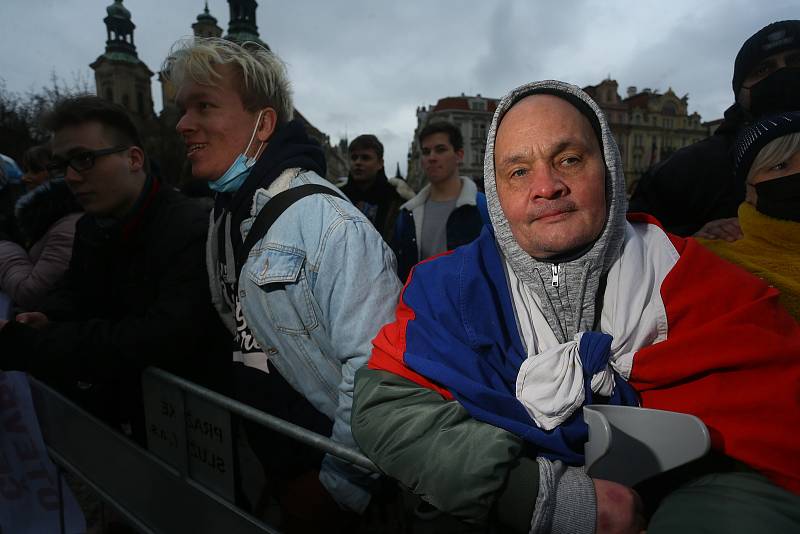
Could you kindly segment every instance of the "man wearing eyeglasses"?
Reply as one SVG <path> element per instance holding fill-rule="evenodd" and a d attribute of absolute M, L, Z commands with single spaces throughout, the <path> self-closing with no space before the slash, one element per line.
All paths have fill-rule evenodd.
<path fill-rule="evenodd" d="M 228 335 L 211 304 L 204 263 L 207 210 L 147 174 L 146 158 L 138 132 L 123 108 L 93 96 L 71 98 L 59 104 L 45 123 L 52 132 L 53 159 L 47 167 L 52 176 L 62 176 L 87 214 L 78 221 L 72 259 L 62 285 L 48 297 L 43 309 L 20 312 L 12 322 L 0 322 L 0 370 L 24 370 L 54 385 L 107 422 L 132 432 L 135 439 L 144 440 L 139 371 L 149 365 L 159 366 L 214 387 L 223 387 L 221 380 L 227 368 Z"/>

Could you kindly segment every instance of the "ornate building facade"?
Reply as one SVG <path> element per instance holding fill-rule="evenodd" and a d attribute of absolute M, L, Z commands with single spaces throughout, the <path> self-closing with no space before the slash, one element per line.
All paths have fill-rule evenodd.
<path fill-rule="evenodd" d="M 420 132 L 428 123 L 442 121 L 450 122 L 460 129 L 464 140 L 464 156 L 460 171 L 461 176 L 469 176 L 481 185 L 483 178 L 483 160 L 485 149 L 487 132 L 499 100 L 483 97 L 479 94 L 467 97 L 463 92 L 460 96 L 440 98 L 434 106 L 417 107 L 417 125 L 408 155 L 408 163 L 407 180 L 410 186 L 416 190 L 421 189 L 427 181 L 422 170 L 420 146 L 418 136 Z"/>
<path fill-rule="evenodd" d="M 124 106 L 133 115 L 144 122 L 155 117 L 152 98 L 151 85 L 152 72 L 138 57 L 134 41 L 134 32 L 135 26 L 132 21 L 130 12 L 124 7 L 121 0 L 116 0 L 106 9 L 107 15 L 103 20 L 107 28 L 107 38 L 105 52 L 89 65 L 94 70 L 97 95 Z"/>
<path fill-rule="evenodd" d="M 629 192 L 642 175 L 650 166 L 659 162 L 678 149 L 701 140 L 711 134 L 710 123 L 702 123 L 698 113 L 688 113 L 688 95 L 679 98 L 670 87 L 663 95 L 648 88 L 640 91 L 630 86 L 624 99 L 618 93 L 618 83 L 608 78 L 597 85 L 584 87 L 585 91 L 592 96 L 604 112 L 620 149 Z M 417 125 L 408 155 L 408 183 L 417 190 L 425 185 L 426 180 L 422 171 L 418 137 L 420 130 L 429 122 L 450 121 L 460 128 L 464 139 L 464 159 L 461 169 L 461 175 L 472 176 L 478 183 L 482 183 L 486 136 L 487 131 L 498 103 L 498 99 L 463 95 L 443 98 L 434 105 L 417 109 Z"/>
<path fill-rule="evenodd" d="M 607 78 L 597 85 L 584 87 L 584 91 L 591 95 L 605 113 L 620 150 L 629 194 L 644 172 L 651 166 L 667 158 L 676 150 L 698 141 L 710 135 L 708 126 L 702 123 L 698 112 L 688 113 L 688 95 L 679 98 L 670 87 L 663 95 L 648 88 L 638 91 L 636 87 L 628 87 L 625 98 L 620 98 L 617 81 Z"/>

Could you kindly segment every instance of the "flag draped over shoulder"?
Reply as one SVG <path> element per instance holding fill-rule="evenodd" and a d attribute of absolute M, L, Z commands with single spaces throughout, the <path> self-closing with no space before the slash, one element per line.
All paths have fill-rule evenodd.
<path fill-rule="evenodd" d="M 657 289 L 663 300 L 667 324 L 666 340 L 636 349 L 629 380 L 645 407 L 697 415 L 709 428 L 714 449 L 758 469 L 776 483 L 796 493 L 800 493 L 800 399 L 800 327 L 778 303 L 778 291 L 743 270 L 716 257 L 693 240 L 669 237 L 679 258 Z M 401 296 L 396 321 L 384 327 L 373 342 L 374 350 L 368 367 L 392 372 L 459 402 L 477 419 L 508 430 L 525 439 L 539 455 L 580 465 L 587 434 L 580 409 L 562 426 L 548 432 L 538 429 L 515 396 L 514 383 L 525 356 L 499 254 L 490 233 L 486 232 L 474 243 L 416 266 Z"/>

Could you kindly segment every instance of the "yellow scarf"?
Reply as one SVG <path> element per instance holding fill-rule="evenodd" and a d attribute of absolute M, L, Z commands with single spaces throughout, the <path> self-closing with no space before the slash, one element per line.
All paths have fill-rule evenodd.
<path fill-rule="evenodd" d="M 800 321 L 800 223 L 772 218 L 757 211 L 754 206 L 745 202 L 740 205 L 737 215 L 745 238 L 734 242 L 719 240 L 698 239 L 698 241 L 721 257 L 746 269 L 778 289 L 781 293 L 780 302 L 796 320 Z"/>

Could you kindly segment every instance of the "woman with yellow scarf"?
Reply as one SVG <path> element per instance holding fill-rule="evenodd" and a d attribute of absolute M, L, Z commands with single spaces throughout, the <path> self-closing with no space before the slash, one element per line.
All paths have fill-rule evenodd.
<path fill-rule="evenodd" d="M 732 242 L 714 239 L 698 239 L 701 243 L 722 257 L 745 268 L 779 290 L 781 302 L 796 320 L 800 320 L 800 111 L 771 115 L 751 125 L 740 134 L 735 146 L 734 165 L 737 178 L 746 183 L 746 198 L 739 208 L 737 216 L 744 238 Z"/>

